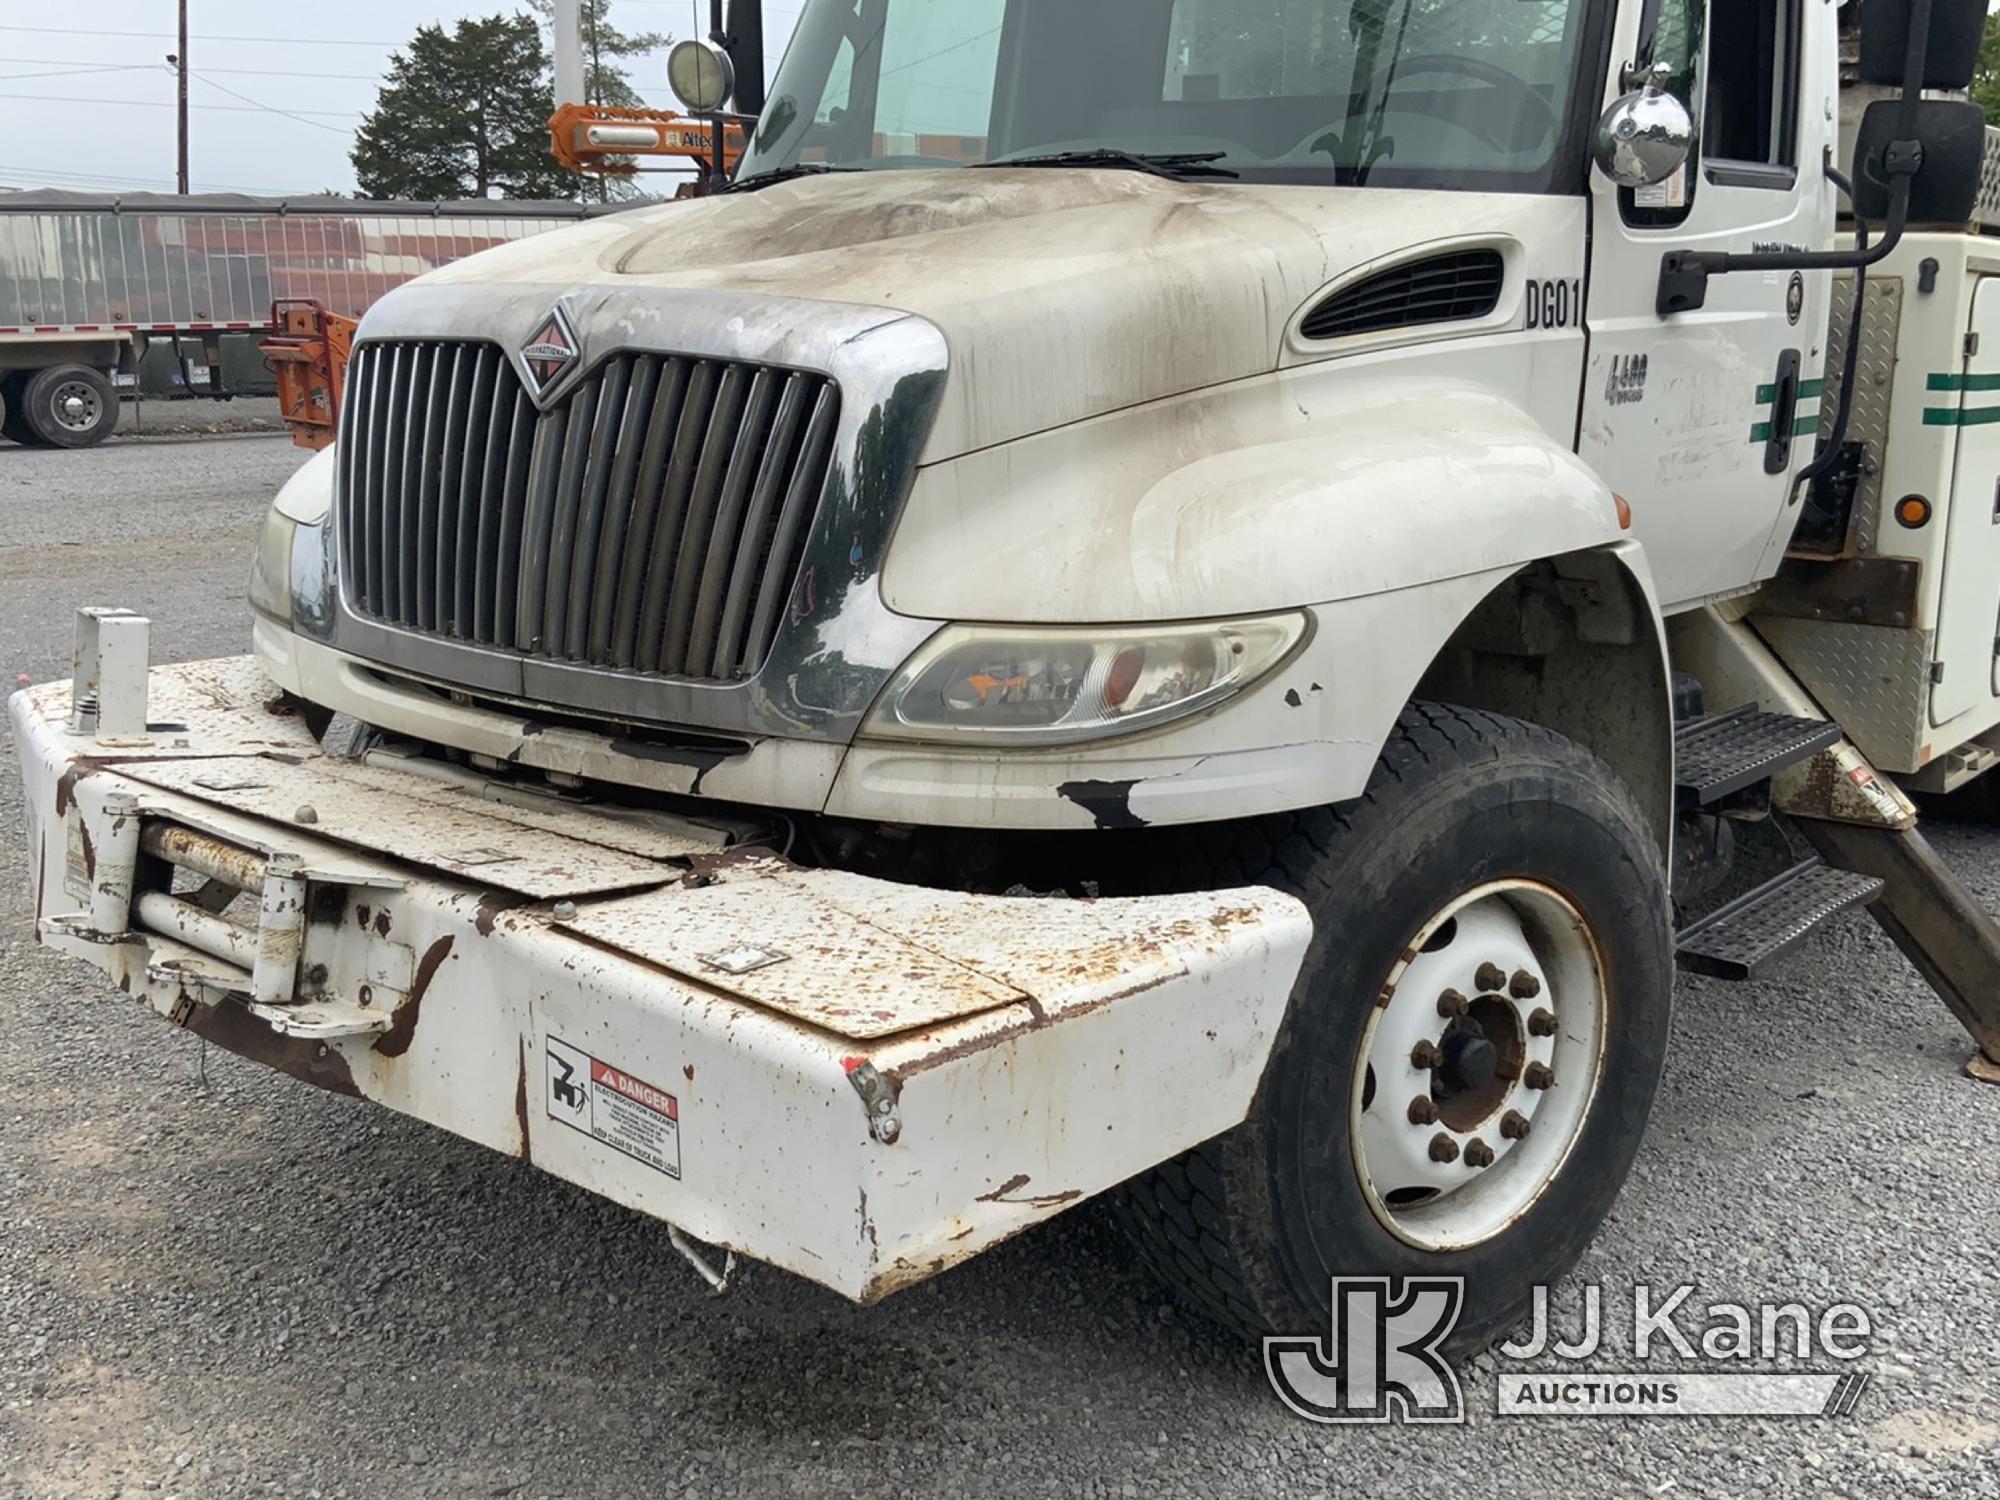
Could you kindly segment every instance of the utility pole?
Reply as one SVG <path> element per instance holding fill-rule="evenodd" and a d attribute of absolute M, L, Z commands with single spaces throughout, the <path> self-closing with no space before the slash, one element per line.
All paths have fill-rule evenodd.
<path fill-rule="evenodd" d="M 178 191 L 182 196 L 190 193 L 189 148 L 189 47 L 188 0 L 179 0 L 178 52 L 176 58 L 178 81 Z"/>

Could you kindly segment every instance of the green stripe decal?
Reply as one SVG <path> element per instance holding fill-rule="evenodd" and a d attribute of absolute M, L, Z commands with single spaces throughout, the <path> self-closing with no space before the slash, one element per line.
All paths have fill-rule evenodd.
<path fill-rule="evenodd" d="M 1796 417 L 1792 432 L 1794 439 L 1817 433 L 1821 425 L 1821 417 L 1817 413 Z M 1768 421 L 1752 426 L 1750 442 L 1760 444 L 1767 443 L 1771 440 L 1772 424 Z M 1994 420 L 2000 420 L 2000 411 L 1996 411 Z"/>
<path fill-rule="evenodd" d="M 1798 393 L 1801 400 L 1818 398 L 1823 395 L 1826 382 L 1822 379 L 1813 379 L 1801 382 Z M 1761 405 L 1768 405 L 1776 401 L 1777 389 L 1775 385 L 1767 384 L 1757 387 L 1756 402 Z"/>
<path fill-rule="evenodd" d="M 1962 409 L 1942 408 L 1927 409 L 1924 414 L 1924 425 L 1933 427 L 1970 426 L 1992 425 L 2000 422 L 2000 406 Z"/>
<path fill-rule="evenodd" d="M 1989 392 L 2000 391 L 2000 374 L 1959 375 L 1933 373 L 1927 377 L 1927 390 L 1934 392 Z"/>

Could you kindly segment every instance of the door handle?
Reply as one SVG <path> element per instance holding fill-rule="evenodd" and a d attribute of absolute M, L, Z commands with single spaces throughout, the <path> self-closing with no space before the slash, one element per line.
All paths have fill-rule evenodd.
<path fill-rule="evenodd" d="M 1764 463 L 1766 474 L 1776 475 L 1786 473 L 1791 466 L 1793 435 L 1800 398 L 1801 352 L 1796 349 L 1787 349 L 1780 356 L 1774 381 L 1774 397 Z"/>

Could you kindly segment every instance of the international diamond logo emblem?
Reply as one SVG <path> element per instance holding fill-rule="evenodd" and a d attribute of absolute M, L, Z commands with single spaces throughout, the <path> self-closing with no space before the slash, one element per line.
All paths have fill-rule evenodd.
<path fill-rule="evenodd" d="M 531 384 L 531 394 L 539 401 L 563 379 L 577 362 L 580 354 L 578 340 L 565 311 L 559 304 L 523 347 L 521 353 Z"/>

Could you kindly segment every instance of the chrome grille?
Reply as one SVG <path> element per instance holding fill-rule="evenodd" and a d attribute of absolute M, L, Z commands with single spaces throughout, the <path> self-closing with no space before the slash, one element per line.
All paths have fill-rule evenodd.
<path fill-rule="evenodd" d="M 356 349 L 347 380 L 340 514 L 349 603 L 361 616 L 410 630 L 557 661 L 700 681 L 745 682 L 762 667 L 797 581 L 813 515 L 826 479 L 838 413 L 838 390 L 826 377 L 759 365 L 658 354 L 626 352 L 597 365 L 556 407 L 540 412 L 498 345 L 466 341 L 375 343 Z"/>

